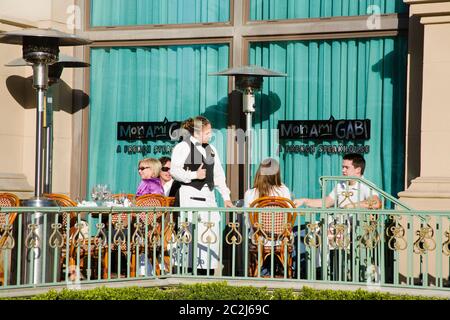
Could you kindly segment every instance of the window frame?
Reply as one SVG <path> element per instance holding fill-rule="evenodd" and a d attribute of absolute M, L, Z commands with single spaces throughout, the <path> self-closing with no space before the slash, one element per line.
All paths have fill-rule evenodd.
<path fill-rule="evenodd" d="M 229 20 L 224 22 L 211 22 L 195 23 L 173 24 L 157 24 L 135 25 L 104 26 L 91 26 L 91 0 L 85 0 L 84 13 L 84 25 L 86 31 L 95 31 L 128 30 L 168 29 L 189 28 L 221 27 L 228 26 L 233 26 L 234 20 L 234 12 L 235 0 L 229 0 Z"/>

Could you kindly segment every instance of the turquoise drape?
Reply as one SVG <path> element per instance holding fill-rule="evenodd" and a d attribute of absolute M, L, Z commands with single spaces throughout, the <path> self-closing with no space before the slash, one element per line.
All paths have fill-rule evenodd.
<path fill-rule="evenodd" d="M 407 7 L 402 0 L 250 0 L 250 20 L 263 20 L 286 19 L 314 18 L 325 17 L 350 16 L 367 15 L 371 15 L 375 13 L 385 14 L 394 13 L 402 13 L 407 12 Z"/>
<path fill-rule="evenodd" d="M 122 26 L 137 25 L 160 24 L 181 24 L 196 23 L 225 22 L 229 20 L 230 14 L 230 5 L 229 0 L 91 0 L 91 27 L 106 26 Z"/>
<path fill-rule="evenodd" d="M 327 120 L 332 116 L 336 119 L 371 119 L 371 140 L 356 143 L 370 146 L 369 154 L 364 154 L 367 164 L 365 177 L 393 195 L 403 189 L 404 180 L 405 94 L 407 43 L 404 37 L 383 38 L 339 40 L 262 42 L 250 44 L 250 63 L 288 74 L 288 78 L 269 78 L 264 80 L 262 92 L 257 96 L 257 106 L 253 119 L 256 132 L 253 157 L 256 163 L 269 156 L 275 157 L 280 160 L 285 183 L 297 196 L 320 197 L 319 177 L 326 175 L 340 175 L 342 154 L 315 153 L 311 154 L 285 152 L 286 145 L 353 145 L 342 141 L 282 141 L 278 144 L 276 131 L 278 120 Z"/>
<path fill-rule="evenodd" d="M 127 47 L 95 48 L 91 49 L 91 93 L 88 168 L 88 192 L 94 184 L 108 184 L 114 193 L 123 192 L 135 193 L 140 178 L 137 171 L 138 161 L 146 156 L 158 158 L 171 153 L 153 152 L 147 155 L 139 154 L 124 154 L 124 147 L 129 145 L 164 146 L 173 146 L 176 142 L 162 141 L 151 141 L 147 143 L 139 141 L 130 142 L 117 140 L 117 122 L 162 121 L 166 118 L 170 121 L 181 121 L 200 114 L 206 116 L 217 130 L 213 142 L 220 154 L 225 170 L 226 148 L 226 134 L 228 82 L 226 77 L 207 76 L 209 73 L 228 68 L 229 48 L 227 44 L 204 44 L 198 45 L 163 46 L 159 47 Z M 116 153 L 119 145 L 122 152 Z"/>

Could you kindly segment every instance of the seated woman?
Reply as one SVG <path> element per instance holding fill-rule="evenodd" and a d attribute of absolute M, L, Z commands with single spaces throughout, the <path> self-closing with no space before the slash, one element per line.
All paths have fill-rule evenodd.
<path fill-rule="evenodd" d="M 290 190 L 281 182 L 279 162 L 272 158 L 267 158 L 261 162 L 255 176 L 253 188 L 246 191 L 244 197 L 244 206 L 249 208 L 253 201 L 261 197 L 271 196 L 281 197 L 291 199 Z M 261 276 L 265 276 L 270 274 L 270 259 L 265 259 L 264 258 L 264 263 L 261 269 Z M 249 231 L 249 238 L 252 238 L 254 230 L 250 225 L 250 221 L 246 220 L 247 227 Z M 263 246 L 271 246 L 272 241 L 267 241 Z M 253 265 L 250 272 L 256 272 L 254 270 L 255 266 Z M 274 246 L 279 245 L 278 241 L 275 241 Z"/>
<path fill-rule="evenodd" d="M 136 193 L 136 197 L 148 194 L 157 194 L 164 195 L 164 190 L 160 180 L 159 176 L 161 169 L 161 163 L 158 159 L 150 158 L 146 158 L 139 161 L 138 170 L 140 176 L 142 180 L 138 186 Z"/>
<path fill-rule="evenodd" d="M 159 175 L 164 191 L 165 196 L 170 197 L 175 197 L 181 185 L 180 182 L 173 179 L 170 173 L 171 167 L 171 158 L 169 157 L 164 156 L 159 159 L 161 163 L 162 167 Z"/>
<path fill-rule="evenodd" d="M 254 180 L 253 188 L 246 191 L 244 197 L 244 206 L 249 207 L 252 202 L 256 199 L 260 197 L 269 196 L 277 196 L 286 198 L 290 199 L 291 198 L 289 189 L 281 182 L 280 172 L 279 168 L 279 164 L 276 160 L 271 158 L 268 158 L 262 161 L 256 173 Z"/>

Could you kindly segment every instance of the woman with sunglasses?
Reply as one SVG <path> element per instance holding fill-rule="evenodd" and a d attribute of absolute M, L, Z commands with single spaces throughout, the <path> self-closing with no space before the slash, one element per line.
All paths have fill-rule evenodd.
<path fill-rule="evenodd" d="M 150 158 L 146 158 L 139 161 L 138 167 L 138 171 L 140 176 L 142 180 L 138 186 L 136 193 L 136 196 L 140 196 L 148 194 L 159 194 L 164 195 L 164 190 L 159 177 L 160 171 L 162 166 L 158 159 Z"/>
<path fill-rule="evenodd" d="M 171 167 L 171 158 L 164 156 L 159 159 L 161 163 L 162 167 L 159 175 L 164 191 L 164 195 L 168 197 L 175 197 L 177 192 L 180 187 L 180 183 L 178 181 L 174 181 L 170 173 Z"/>
<path fill-rule="evenodd" d="M 233 207 L 230 197 L 230 191 L 226 184 L 225 174 L 215 147 L 209 144 L 212 133 L 211 123 L 208 119 L 202 116 L 188 119 L 184 122 L 181 129 L 183 139 L 174 148 L 172 152 L 171 173 L 172 177 L 181 183 L 177 198 L 180 207 L 217 207 L 214 190 L 216 187 L 223 198 L 225 207 Z M 189 251 L 189 268 L 195 262 L 194 268 L 198 270 L 198 274 L 204 274 L 208 268 L 211 272 L 219 266 L 219 242 L 221 217 L 219 212 L 198 211 L 196 220 L 193 213 L 181 211 L 180 220 L 190 222 L 190 228 L 194 222 L 197 228 L 197 252 L 194 253 L 192 247 Z"/>

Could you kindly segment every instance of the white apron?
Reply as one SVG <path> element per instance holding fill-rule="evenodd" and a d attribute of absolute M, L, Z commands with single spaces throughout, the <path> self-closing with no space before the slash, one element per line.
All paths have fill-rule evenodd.
<path fill-rule="evenodd" d="M 189 245 L 189 250 L 188 267 L 192 268 L 192 261 L 194 261 L 194 268 L 201 269 L 215 269 L 219 266 L 220 254 L 220 213 L 216 211 L 212 212 L 197 212 L 197 248 L 194 254 L 193 238 L 194 234 L 192 225 L 194 214 L 191 212 L 182 211 L 182 207 L 217 207 L 214 191 L 210 191 L 206 185 L 200 190 L 190 186 L 181 186 L 179 191 L 180 203 L 180 212 L 179 227 L 181 227 L 181 222 L 189 221 L 189 230 L 193 239 Z M 213 223 L 209 230 L 206 223 Z M 179 247 L 178 254 L 182 253 Z M 208 253 L 208 246 L 209 248 L 209 256 Z"/>

